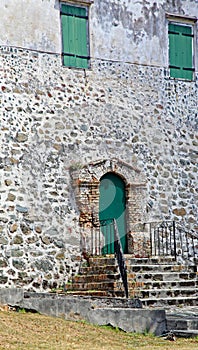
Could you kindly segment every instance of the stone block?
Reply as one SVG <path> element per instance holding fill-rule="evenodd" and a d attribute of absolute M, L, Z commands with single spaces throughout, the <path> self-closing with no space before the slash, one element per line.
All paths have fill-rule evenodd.
<path fill-rule="evenodd" d="M 142 333 L 146 332 L 155 334 L 156 335 L 160 335 L 166 332 L 166 324 L 165 311 L 161 309 L 157 309 L 153 310 L 137 308 L 132 308 L 126 303 L 120 306 L 119 299 L 114 300 L 112 305 L 110 298 L 99 299 L 99 303 L 103 300 L 102 304 L 97 304 L 96 299 L 92 299 L 88 297 L 71 297 L 37 293 L 25 293 L 24 298 L 21 303 L 21 307 L 34 310 L 43 314 L 60 317 L 70 320 L 78 321 L 79 320 L 85 320 L 93 324 L 100 325 L 111 325 L 119 328 L 126 332 L 133 332 Z"/>
<path fill-rule="evenodd" d="M 127 237 L 128 243 L 128 253 L 134 255 L 134 257 L 145 258 L 143 257 L 148 257 L 150 253 L 150 241 L 148 233 L 144 232 L 129 232 Z"/>
<path fill-rule="evenodd" d="M 7 304 L 13 306 L 15 306 L 19 304 L 19 303 L 23 301 L 23 296 L 24 294 L 23 289 L 19 288 L 7 288 L 3 289 L 0 289 L 0 303 L 3 304 Z"/>
<path fill-rule="evenodd" d="M 138 309 L 110 309 L 104 308 L 106 309 L 98 309 L 93 311 L 87 315 L 88 321 L 94 324 L 101 325 L 110 325 L 114 327 L 121 329 L 126 332 L 147 333 L 152 333 L 156 335 L 160 335 L 166 332 L 166 326 L 165 311 L 158 309 L 154 310 Z"/>

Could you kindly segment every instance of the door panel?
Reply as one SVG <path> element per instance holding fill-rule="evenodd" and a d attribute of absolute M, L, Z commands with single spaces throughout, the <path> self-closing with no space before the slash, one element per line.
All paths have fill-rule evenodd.
<path fill-rule="evenodd" d="M 105 239 L 105 245 L 103 249 L 103 254 L 110 254 L 114 253 L 114 241 L 113 228 L 111 222 L 115 218 L 117 223 L 118 229 L 123 251 L 125 253 L 127 249 L 126 234 L 126 230 L 125 213 L 126 209 L 125 186 L 124 181 L 118 176 L 112 173 L 107 173 L 101 178 L 100 185 L 100 193 L 99 214 L 99 218 L 101 222 L 101 225 L 103 220 L 104 225 L 100 227 Z"/>

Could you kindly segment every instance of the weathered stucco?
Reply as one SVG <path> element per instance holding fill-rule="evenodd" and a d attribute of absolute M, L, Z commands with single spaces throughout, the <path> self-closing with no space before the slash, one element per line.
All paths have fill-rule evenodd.
<path fill-rule="evenodd" d="M 196 0 L 155 0 L 128 1 L 121 0 L 117 1 L 113 0 L 95 0 L 90 9 L 90 20 L 91 56 L 95 58 L 116 60 L 125 62 L 158 65 L 156 66 L 168 66 L 167 44 L 167 22 L 165 13 L 189 16 L 196 16 L 198 9 L 198 4 Z M 60 11 L 60 0 L 36 0 L 36 4 L 34 0 L 9 0 L 11 1 L 2 0 L 0 4 L 0 11 L 1 15 L 0 28 L 1 33 L 0 44 L 13 46 L 56 53 L 61 53 L 61 34 Z M 80 3 L 74 0 L 73 3 Z"/>
<path fill-rule="evenodd" d="M 91 164 L 99 161 L 117 159 L 137 169 L 145 181 L 146 197 L 137 205 L 141 208 L 144 221 L 168 219 L 182 220 L 188 228 L 197 228 L 198 200 L 197 187 L 197 148 L 198 144 L 197 119 L 198 75 L 195 71 L 195 81 L 189 82 L 169 79 L 168 63 L 167 22 L 165 12 L 191 16 L 198 16 L 198 1 L 117 1 L 95 0 L 90 9 L 90 26 L 91 70 L 70 69 L 61 66 L 61 43 L 59 1 L 21 1 L 0 2 L 0 27 L 1 33 L 0 68 L 1 132 L 0 179 L 1 183 L 0 192 L 1 205 L 0 212 L 0 284 L 23 286 L 31 290 L 51 287 L 63 284 L 71 274 L 76 272 L 80 258 L 80 232 L 79 223 L 80 211 L 71 174 L 75 170 L 80 175 Z M 194 54 L 197 62 L 197 46 Z M 123 177 L 128 174 L 123 171 Z"/>

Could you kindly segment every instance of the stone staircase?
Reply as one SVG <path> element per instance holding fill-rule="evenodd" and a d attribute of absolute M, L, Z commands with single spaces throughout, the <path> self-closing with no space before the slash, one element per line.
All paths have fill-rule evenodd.
<path fill-rule="evenodd" d="M 198 307 L 187 307 L 180 309 L 182 308 L 175 308 L 166 310 L 166 321 L 167 331 L 172 333 L 177 336 L 188 338 L 189 337 L 197 337 L 198 335 Z"/>
<path fill-rule="evenodd" d="M 66 284 L 66 291 L 71 294 L 78 295 L 83 295 L 109 297 L 124 297 L 124 293 L 121 280 L 118 265 L 113 255 L 108 257 L 99 257 L 89 258 L 87 262 L 83 263 L 79 270 L 79 274 L 73 277 L 72 281 Z"/>
<path fill-rule="evenodd" d="M 129 295 L 137 297 L 141 300 L 144 306 L 155 306 L 187 305 L 197 305 L 198 297 L 198 276 L 195 266 L 186 266 L 177 264 L 173 258 L 168 258 L 134 259 L 127 258 L 126 262 L 129 275 L 128 281 L 129 283 Z M 131 278 L 130 274 L 135 274 L 135 278 Z M 133 288 L 132 285 L 131 285 L 135 280 L 135 285 Z"/>
<path fill-rule="evenodd" d="M 137 298 L 141 300 L 143 306 L 148 307 L 162 307 L 174 305 L 179 306 L 198 306 L 198 275 L 196 266 L 185 266 L 177 264 L 173 258 L 134 258 L 127 254 L 125 257 L 128 274 L 128 278 L 129 298 Z M 78 295 L 84 295 L 108 297 L 124 297 L 124 290 L 116 260 L 113 255 L 103 257 L 91 257 L 85 264 L 80 267 L 79 274 L 73 277 L 72 281 L 66 285 L 66 291 L 71 294 Z"/>

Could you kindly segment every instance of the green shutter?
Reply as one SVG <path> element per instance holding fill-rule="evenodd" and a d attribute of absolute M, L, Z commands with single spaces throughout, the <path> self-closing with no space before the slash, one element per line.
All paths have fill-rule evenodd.
<path fill-rule="evenodd" d="M 87 12 L 85 8 L 67 5 L 62 5 L 62 17 L 61 15 L 62 21 L 63 45 L 63 62 L 65 66 L 75 67 L 82 68 L 88 68 L 88 59 L 87 36 Z"/>
<path fill-rule="evenodd" d="M 76 17 L 76 27 L 75 25 L 76 31 L 76 51 L 77 51 L 79 56 L 87 57 L 88 56 L 87 47 L 87 28 L 86 19 Z M 84 58 L 78 58 L 77 56 L 76 60 L 77 66 L 81 66 L 81 68 L 87 68 L 88 66 L 88 60 Z"/>
<path fill-rule="evenodd" d="M 171 77 L 177 78 L 181 78 L 189 80 L 193 80 L 193 63 L 192 40 L 192 27 L 190 26 L 179 25 L 170 23 L 169 26 L 169 55 L 170 73 Z"/>

